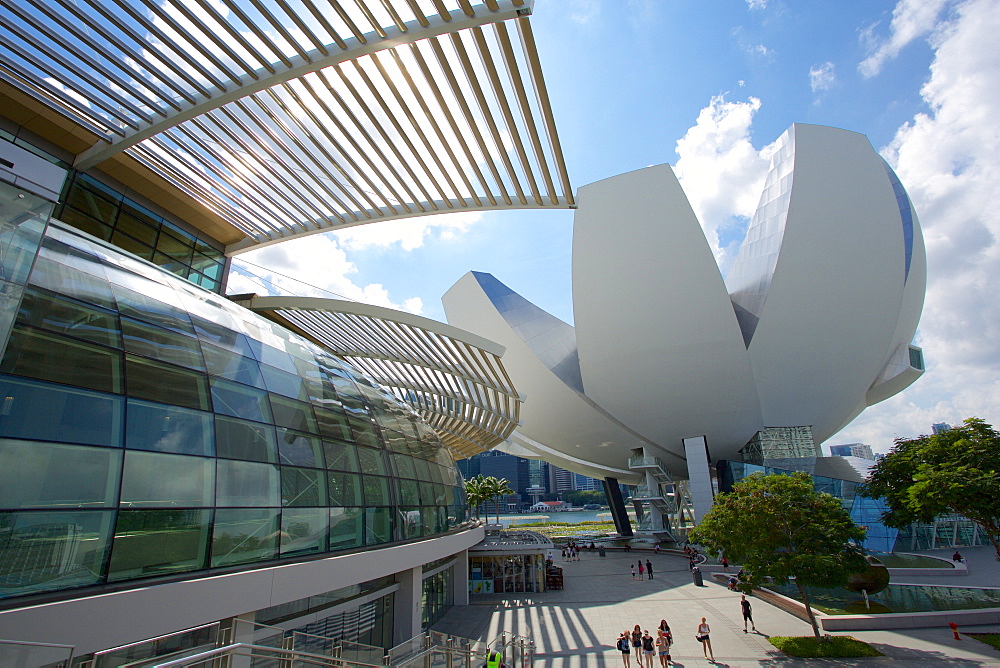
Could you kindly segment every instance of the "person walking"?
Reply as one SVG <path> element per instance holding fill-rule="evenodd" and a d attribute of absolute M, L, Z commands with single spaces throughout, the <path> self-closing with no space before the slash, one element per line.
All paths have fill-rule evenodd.
<path fill-rule="evenodd" d="M 647 559 L 646 564 L 646 570 L 648 577 L 648 579 L 653 579 L 653 574 L 651 561 Z"/>
<path fill-rule="evenodd" d="M 628 633 L 627 631 L 623 631 L 618 638 L 616 645 L 617 649 L 622 653 L 622 659 L 625 668 L 630 668 L 631 647 Z"/>
<path fill-rule="evenodd" d="M 656 642 L 656 647 L 659 658 L 661 668 L 667 668 L 672 663 L 670 653 L 670 646 L 672 642 L 672 638 L 668 635 L 664 635 L 663 631 L 658 630 Z"/>
<path fill-rule="evenodd" d="M 723 569 L 723 572 L 729 572 L 729 564 L 728 560 L 724 555 L 721 560 L 721 564 Z"/>
<path fill-rule="evenodd" d="M 636 578 L 636 574 L 635 565 L 631 563 L 630 568 L 633 582 Z"/>
<path fill-rule="evenodd" d="M 747 622 L 749 621 L 752 631 L 756 632 L 755 624 L 752 618 L 752 611 L 750 602 L 747 600 L 745 595 L 741 595 L 741 601 L 742 613 L 744 624 L 744 633 L 747 633 Z"/>
<path fill-rule="evenodd" d="M 705 658 L 706 658 L 714 662 L 714 655 L 711 644 L 710 635 L 710 628 L 705 617 L 702 617 L 697 629 L 697 637 L 702 644 Z"/>
<path fill-rule="evenodd" d="M 654 638 L 650 635 L 648 630 L 645 630 L 641 639 L 643 654 L 645 668 L 652 668 L 653 657 L 655 652 L 654 645 Z"/>
<path fill-rule="evenodd" d="M 639 667 L 641 668 L 642 664 L 642 633 L 639 625 L 636 624 L 631 634 L 631 642 L 637 661 Z"/>
<path fill-rule="evenodd" d="M 644 579 L 644 565 L 640 558 L 638 565 L 638 572 L 639 578 L 640 580 Z"/>

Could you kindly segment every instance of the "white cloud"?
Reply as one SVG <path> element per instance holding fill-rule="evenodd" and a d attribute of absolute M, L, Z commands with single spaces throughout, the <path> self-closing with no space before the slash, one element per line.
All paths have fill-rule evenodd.
<path fill-rule="evenodd" d="M 750 10 L 761 10 L 766 9 L 769 0 L 747 0 L 747 5 Z"/>
<path fill-rule="evenodd" d="M 1000 136 L 996 131 L 996 119 L 1000 110 L 1000 61 L 996 57 L 996 36 L 1000 31 L 1000 4 L 994 0 L 973 0 L 957 6 L 955 14 L 934 28 L 935 55 L 929 79 L 920 91 L 930 110 L 902 126 L 884 153 L 910 194 L 924 230 L 928 261 L 928 289 L 917 341 L 924 349 L 929 371 L 905 393 L 870 409 L 831 442 L 867 441 L 878 450 L 886 450 L 894 434 L 905 437 L 929 432 L 931 423 L 943 421 L 955 424 L 970 416 L 978 416 L 994 424 L 1000 424 L 1000 319 L 996 287 L 1000 271 L 1000 217 L 996 212 L 996 194 L 1000 187 Z"/>
<path fill-rule="evenodd" d="M 878 74 L 886 61 L 896 57 L 904 47 L 914 40 L 928 34 L 933 30 L 942 11 L 953 0 L 900 0 L 893 12 L 893 16 L 890 26 L 890 36 L 886 39 L 878 39 L 874 33 L 876 25 L 872 25 L 861 32 L 861 39 L 869 54 L 859 65 L 859 70 L 864 77 L 869 78 Z"/>
<path fill-rule="evenodd" d="M 343 298 L 420 314 L 424 308 L 420 298 L 406 298 L 401 304 L 395 303 L 384 286 L 375 282 L 362 286 L 353 282 L 350 276 L 358 271 L 356 266 L 348 260 L 345 250 L 332 234 L 322 234 L 288 241 L 234 257 L 227 290 L 228 294 L 253 293 L 271 295 L 287 295 L 328 298 Z"/>
<path fill-rule="evenodd" d="M 478 212 L 462 212 L 405 219 L 395 220 L 346 228 L 332 233 L 339 241 L 340 246 L 346 250 L 358 250 L 373 247 L 389 247 L 397 244 L 404 250 L 409 251 L 421 247 L 428 236 L 436 232 L 444 239 L 456 238 L 470 226 L 478 222 L 483 215 Z"/>
<path fill-rule="evenodd" d="M 696 123 L 677 144 L 676 151 L 679 157 L 675 166 L 675 171 L 712 247 L 720 266 L 727 267 L 734 249 L 720 246 L 720 231 L 734 224 L 746 224 L 757 206 L 773 150 L 770 146 L 760 150 L 754 148 L 750 139 L 750 127 L 755 113 L 761 106 L 760 100 L 753 97 L 744 102 L 727 102 L 723 96 L 716 96 L 699 114 Z"/>
<path fill-rule="evenodd" d="M 810 68 L 809 73 L 811 91 L 815 93 L 828 90 L 835 84 L 837 79 L 835 65 L 828 61 L 821 64 L 815 65 Z"/>
<path fill-rule="evenodd" d="M 588 23 L 597 18 L 600 13 L 601 7 L 600 0 L 581 0 L 574 3 L 569 16 L 571 20 L 577 23 L 584 24 Z"/>

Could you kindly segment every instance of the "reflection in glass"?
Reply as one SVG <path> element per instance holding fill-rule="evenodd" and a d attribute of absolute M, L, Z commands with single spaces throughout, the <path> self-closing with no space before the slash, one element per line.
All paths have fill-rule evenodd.
<path fill-rule="evenodd" d="M 0 367 L 0 371 L 16 375 L 45 380 L 112 393 L 122 393 L 121 352 L 30 328 L 15 327 L 11 333 L 9 342 Z"/>
<path fill-rule="evenodd" d="M 286 509 L 282 511 L 280 541 L 280 550 L 281 556 L 287 556 L 319 553 L 327 551 L 327 538 L 328 532 L 329 510 L 325 508 L 313 509 Z"/>
<path fill-rule="evenodd" d="M 281 466 L 281 500 L 283 506 L 317 506 L 326 505 L 326 480 L 324 472 L 316 469 L 304 469 L 287 466 Z"/>
<path fill-rule="evenodd" d="M 276 438 L 273 426 L 216 415 L 215 419 L 216 447 L 217 456 L 226 458 L 273 463 L 277 461 Z"/>
<path fill-rule="evenodd" d="M 350 471 L 355 472 L 359 471 L 359 465 L 357 459 L 356 445 L 340 442 L 323 441 L 323 446 L 327 468 L 343 471 Z"/>
<path fill-rule="evenodd" d="M 230 380 L 258 388 L 264 389 L 264 385 L 258 362 L 251 358 L 240 355 L 230 350 L 215 346 L 203 340 L 201 345 L 209 373 Z"/>
<path fill-rule="evenodd" d="M 178 367 L 126 354 L 126 366 L 128 395 L 157 402 L 183 406 L 199 410 L 210 410 L 208 386 L 204 375 Z"/>
<path fill-rule="evenodd" d="M 273 507 L 279 505 L 278 492 L 278 484 L 279 476 L 277 467 L 271 464 L 220 459 L 217 463 L 216 507 Z"/>
<path fill-rule="evenodd" d="M 312 433 L 317 433 L 317 425 L 310 405 L 306 403 L 292 400 L 281 396 L 272 394 L 270 400 L 275 425 L 281 427 Z"/>
<path fill-rule="evenodd" d="M 245 385 L 214 378 L 211 381 L 211 393 L 214 410 L 218 413 L 256 421 L 270 423 L 271 415 L 266 392 Z"/>
<path fill-rule="evenodd" d="M 205 371 L 205 366 L 196 338 L 122 316 L 121 320 L 125 351 L 200 371 Z"/>
<path fill-rule="evenodd" d="M 212 510 L 179 510 L 173 509 L 151 510 L 123 509 L 119 511 L 108 577 L 109 581 L 137 578 L 201 569 L 205 567 Z"/>
<path fill-rule="evenodd" d="M 212 456 L 214 452 L 212 437 L 212 414 L 187 409 L 146 402 L 129 398 L 127 405 L 126 434 L 126 448 L 183 454 Z"/>
<path fill-rule="evenodd" d="M 388 478 L 369 476 L 363 476 L 363 484 L 365 500 L 365 505 L 370 506 L 386 506 L 391 505 L 391 499 L 389 491 Z"/>
<path fill-rule="evenodd" d="M 382 451 L 368 448 L 357 448 L 357 453 L 362 473 L 384 475 L 388 473 Z"/>
<path fill-rule="evenodd" d="M 393 508 L 365 508 L 366 545 L 377 544 L 389 542 L 393 540 Z"/>
<path fill-rule="evenodd" d="M 46 329 L 57 333 L 116 348 L 121 348 L 121 337 L 116 316 L 113 312 L 102 309 L 37 288 L 28 288 L 25 292 L 18 314 L 18 323 Z"/>
<path fill-rule="evenodd" d="M 346 549 L 361 546 L 364 541 L 364 517 L 362 508 L 333 508 L 329 509 L 330 517 L 330 550 Z"/>
<path fill-rule="evenodd" d="M 121 463 L 121 450 L 113 449 L 0 439 L 0 509 L 31 508 L 54 508 L 113 507 L 117 501 L 118 480 Z"/>
<path fill-rule="evenodd" d="M 0 513 L 0 598 L 9 597 L 97 584 L 102 580 L 114 515 L 113 511 L 62 511 L 58 512 L 36 512 Z"/>
<path fill-rule="evenodd" d="M 281 428 L 277 428 L 278 445 L 280 458 L 280 462 L 284 465 L 301 466 L 319 468 L 324 466 L 321 442 L 315 437 Z"/>
<path fill-rule="evenodd" d="M 0 436 L 118 447 L 122 445 L 123 397 L 104 394 L 52 384 L 0 376 Z"/>
<path fill-rule="evenodd" d="M 328 479 L 329 501 L 330 506 L 362 506 L 361 481 L 361 476 L 355 474 L 328 472 Z"/>
<path fill-rule="evenodd" d="M 214 498 L 215 460 L 211 459 L 140 451 L 126 451 L 120 503 L 124 507 L 134 506 L 163 507 L 198 507 L 211 506 Z"/>
<path fill-rule="evenodd" d="M 212 543 L 212 567 L 217 567 L 270 559 L 277 557 L 277 551 L 279 531 L 277 510 L 267 509 L 245 509 L 223 510 L 216 510 L 216 515 Z"/>

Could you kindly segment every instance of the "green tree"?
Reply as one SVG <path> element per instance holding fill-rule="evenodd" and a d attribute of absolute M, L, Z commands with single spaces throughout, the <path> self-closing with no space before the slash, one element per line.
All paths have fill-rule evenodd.
<path fill-rule="evenodd" d="M 815 491 L 809 474 L 769 475 L 755 473 L 733 486 L 732 492 L 719 495 L 712 508 L 690 534 L 690 541 L 701 544 L 713 557 L 724 552 L 730 562 L 742 564 L 744 570 L 740 585 L 748 592 L 768 577 L 780 584 L 787 584 L 792 577 L 806 608 L 817 641 L 821 635 L 804 586 L 831 588 L 846 585 L 849 576 L 867 569 L 865 557 L 853 541 L 864 540 L 866 530 L 855 524 L 839 500 L 831 495 Z"/>
<path fill-rule="evenodd" d="M 883 524 L 901 529 L 914 522 L 932 522 L 937 515 L 950 512 L 963 515 L 984 529 L 1000 560 L 1000 446 L 1000 434 L 980 418 L 965 419 L 963 425 L 938 434 L 910 439 L 897 439 L 892 450 L 871 469 L 867 483 L 861 490 L 864 495 L 874 498 L 885 497 L 889 509 L 882 516 Z"/>
<path fill-rule="evenodd" d="M 500 510 L 499 503 L 499 499 L 503 497 L 515 493 L 510 487 L 507 479 L 490 476 L 485 478 L 483 482 L 486 499 L 492 499 L 496 502 L 497 524 L 500 524 L 499 516 Z M 487 523 L 489 518 L 487 512 Z"/>
<path fill-rule="evenodd" d="M 485 481 L 485 477 L 480 474 L 473 478 L 465 481 L 465 486 L 467 501 L 471 507 L 474 507 L 476 512 L 476 520 L 480 519 L 480 510 L 481 506 L 489 497 L 486 492 Z"/>
<path fill-rule="evenodd" d="M 588 490 L 564 491 L 561 496 L 564 501 L 574 506 L 580 506 L 588 504 L 603 504 L 607 501 L 603 491 Z"/>

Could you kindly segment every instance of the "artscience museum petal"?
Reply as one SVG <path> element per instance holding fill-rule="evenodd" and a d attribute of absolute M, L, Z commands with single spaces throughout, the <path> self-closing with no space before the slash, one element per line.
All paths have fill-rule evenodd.
<path fill-rule="evenodd" d="M 580 187 L 574 221 L 572 282 L 575 326 L 563 323 L 516 294 L 491 275 L 470 272 L 443 299 L 449 322 L 507 346 L 506 368 L 525 401 L 512 442 L 568 469 L 593 477 L 597 471 L 628 470 L 617 479 L 651 481 L 648 462 L 656 461 L 657 475 L 685 480 L 718 459 L 816 456 L 822 443 L 871 405 L 900 392 L 923 373 L 922 351 L 911 344 L 920 317 L 926 280 L 926 263 L 919 223 L 901 183 L 864 135 L 835 128 L 796 124 L 780 137 L 759 203 L 737 257 L 727 275 L 722 274 L 688 200 L 670 166 L 660 164 Z"/>

